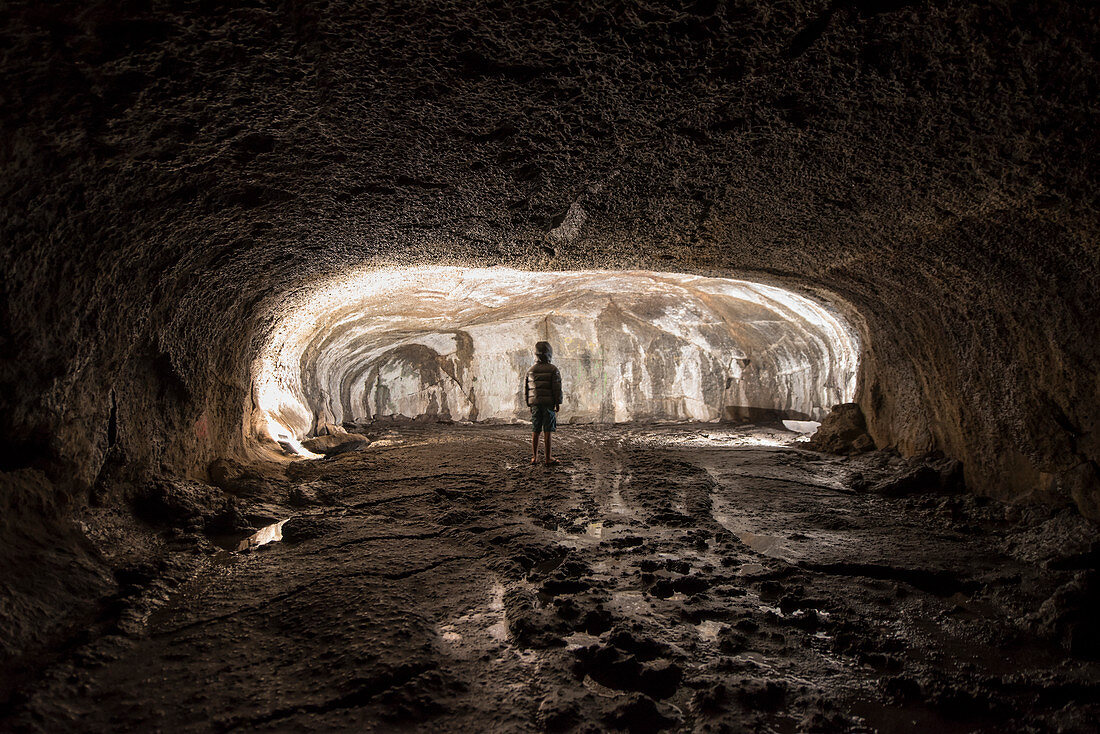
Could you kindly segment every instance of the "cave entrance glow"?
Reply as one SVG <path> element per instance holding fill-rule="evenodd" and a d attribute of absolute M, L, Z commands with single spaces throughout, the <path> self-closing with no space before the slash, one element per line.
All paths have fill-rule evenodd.
<path fill-rule="evenodd" d="M 480 422 L 521 422 L 530 418 L 522 396 L 523 375 L 532 362 L 536 340 L 551 341 L 566 390 L 560 418 L 563 423 L 751 420 L 762 419 L 820 420 L 832 405 L 853 400 L 859 352 L 857 333 L 832 306 L 781 288 L 739 280 L 647 271 L 530 272 L 499 268 L 425 267 L 363 271 L 327 284 L 288 306 L 254 368 L 255 430 L 290 445 L 332 426 L 366 422 L 385 417 L 430 418 Z"/>

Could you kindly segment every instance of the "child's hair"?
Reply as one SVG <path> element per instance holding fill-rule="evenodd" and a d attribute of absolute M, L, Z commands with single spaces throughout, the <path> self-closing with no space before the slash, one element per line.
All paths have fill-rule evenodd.
<path fill-rule="evenodd" d="M 549 362 L 552 356 L 552 347 L 547 341 L 538 341 L 535 346 L 535 353 L 538 361 Z"/>

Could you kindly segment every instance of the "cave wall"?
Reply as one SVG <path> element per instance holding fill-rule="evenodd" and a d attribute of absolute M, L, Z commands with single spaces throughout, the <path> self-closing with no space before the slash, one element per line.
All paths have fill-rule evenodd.
<path fill-rule="evenodd" d="M 607 423 L 656 420 L 821 419 L 831 406 L 854 398 L 859 348 L 857 333 L 834 308 L 782 289 L 728 279 L 645 272 L 545 272 L 437 267 L 363 272 L 322 284 L 293 308 L 289 303 L 255 376 L 258 406 L 282 428 L 275 431 L 301 439 L 330 425 L 389 417 L 518 422 L 530 419 L 523 395 L 524 376 L 534 360 L 533 347 L 538 339 L 551 342 L 563 382 L 563 421 Z"/>
<path fill-rule="evenodd" d="M 253 402 L 249 374 L 285 300 L 350 267 L 435 263 L 555 270 L 639 268 L 738 276 L 834 294 L 850 306 L 863 331 L 863 403 L 876 442 L 910 453 L 936 448 L 963 460 L 969 487 L 995 496 L 1069 502 L 1098 518 L 1098 316 L 1097 146 L 1092 103 L 1098 96 L 1098 8 L 1069 2 L 702 2 L 610 5 L 551 1 L 516 8 L 489 3 L 63 2 L 10 2 L 1 9 L 0 201 L 0 436 L 4 471 L 38 470 L 77 497 L 113 460 L 202 477 L 211 457 L 242 452 Z"/>

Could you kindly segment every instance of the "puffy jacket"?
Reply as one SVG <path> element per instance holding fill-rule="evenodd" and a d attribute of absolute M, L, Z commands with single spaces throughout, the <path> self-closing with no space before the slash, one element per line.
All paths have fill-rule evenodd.
<path fill-rule="evenodd" d="M 562 402 L 562 389 L 560 372 L 557 367 L 548 362 L 539 362 L 530 368 L 525 379 L 525 397 L 527 405 L 559 406 Z"/>

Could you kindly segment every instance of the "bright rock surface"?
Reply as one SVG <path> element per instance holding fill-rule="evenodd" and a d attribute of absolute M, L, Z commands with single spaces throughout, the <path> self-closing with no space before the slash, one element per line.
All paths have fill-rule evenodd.
<path fill-rule="evenodd" d="M 854 395 L 859 340 L 841 316 L 831 308 L 783 289 L 735 280 L 643 271 L 546 273 L 443 267 L 361 273 L 332 283 L 307 296 L 286 314 L 258 368 L 256 383 L 259 406 L 265 419 L 257 421 L 277 438 L 280 433 L 301 438 L 327 424 L 394 416 L 436 416 L 455 420 L 514 421 L 527 417 L 523 393 L 523 376 L 533 362 L 533 343 L 542 338 L 552 343 L 565 388 L 562 420 L 615 423 L 638 420 L 715 420 L 774 416 L 820 419 L 831 406 Z"/>

